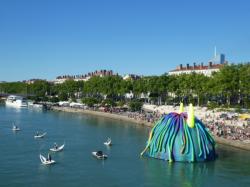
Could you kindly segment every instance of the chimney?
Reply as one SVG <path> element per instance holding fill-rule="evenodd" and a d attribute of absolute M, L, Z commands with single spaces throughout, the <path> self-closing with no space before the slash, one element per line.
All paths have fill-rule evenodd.
<path fill-rule="evenodd" d="M 210 60 L 209 64 L 209 68 L 213 67 L 212 66 L 212 62 Z"/>
<path fill-rule="evenodd" d="M 182 64 L 180 64 L 179 69 L 182 70 L 183 68 Z"/>
<path fill-rule="evenodd" d="M 193 65 L 193 69 L 197 68 L 196 67 L 196 63 L 194 61 Z"/>
<path fill-rule="evenodd" d="M 203 62 L 201 62 L 200 68 L 203 69 L 204 65 L 203 66 Z"/>
<path fill-rule="evenodd" d="M 187 69 L 189 69 L 190 68 L 188 63 L 187 65 Z"/>

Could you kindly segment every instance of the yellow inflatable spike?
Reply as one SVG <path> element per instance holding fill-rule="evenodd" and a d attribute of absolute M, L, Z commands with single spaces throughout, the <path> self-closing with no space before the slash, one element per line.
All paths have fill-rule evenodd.
<path fill-rule="evenodd" d="M 179 114 L 180 114 L 184 112 L 184 107 L 182 102 L 180 103 Z"/>
<path fill-rule="evenodd" d="M 192 128 L 193 128 L 195 124 L 194 109 L 193 105 L 191 103 L 189 106 L 188 117 L 187 122 L 189 127 Z"/>

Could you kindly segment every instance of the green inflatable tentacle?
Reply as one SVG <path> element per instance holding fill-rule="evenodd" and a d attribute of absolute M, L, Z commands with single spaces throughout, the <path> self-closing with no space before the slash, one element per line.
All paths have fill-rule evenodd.
<path fill-rule="evenodd" d="M 190 141 L 191 155 L 191 162 L 194 162 L 194 147 L 192 138 L 189 131 L 189 127 L 186 126 L 187 130 L 188 138 Z"/>
<path fill-rule="evenodd" d="M 202 155 L 202 151 L 201 142 L 201 136 L 199 132 L 199 128 L 198 130 L 197 126 L 198 128 L 197 124 L 195 124 L 196 126 L 197 137 L 198 141 L 199 153 L 199 157 L 203 156 Z"/>

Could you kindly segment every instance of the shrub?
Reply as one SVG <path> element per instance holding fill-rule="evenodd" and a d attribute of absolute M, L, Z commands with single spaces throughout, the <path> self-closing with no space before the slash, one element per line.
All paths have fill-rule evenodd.
<path fill-rule="evenodd" d="M 207 108 L 210 110 L 212 110 L 218 107 L 218 104 L 217 103 L 212 101 L 211 103 L 210 101 L 207 105 Z"/>
<path fill-rule="evenodd" d="M 129 103 L 129 107 L 132 112 L 139 111 L 141 110 L 143 103 L 139 101 L 132 101 Z"/>
<path fill-rule="evenodd" d="M 116 103 L 112 100 L 114 99 L 105 99 L 102 103 L 103 106 L 108 106 L 115 107 L 116 105 Z"/>
<path fill-rule="evenodd" d="M 57 97 L 51 97 L 49 100 L 50 102 L 55 103 L 59 102 L 59 98 Z"/>

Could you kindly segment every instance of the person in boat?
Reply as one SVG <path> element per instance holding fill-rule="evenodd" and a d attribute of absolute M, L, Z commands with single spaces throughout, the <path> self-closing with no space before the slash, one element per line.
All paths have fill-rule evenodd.
<path fill-rule="evenodd" d="M 54 143 L 54 147 L 57 151 L 58 147 L 57 143 Z"/>
<path fill-rule="evenodd" d="M 39 132 L 37 130 L 36 135 L 37 136 L 39 136 Z"/>
<path fill-rule="evenodd" d="M 96 155 L 99 156 L 103 156 L 103 152 L 101 151 L 97 151 Z"/>
<path fill-rule="evenodd" d="M 51 163 L 52 158 L 50 154 L 48 152 L 48 156 L 47 161 L 50 161 Z"/>
<path fill-rule="evenodd" d="M 106 142 L 104 143 L 107 145 L 111 145 L 111 138 L 108 138 Z"/>

